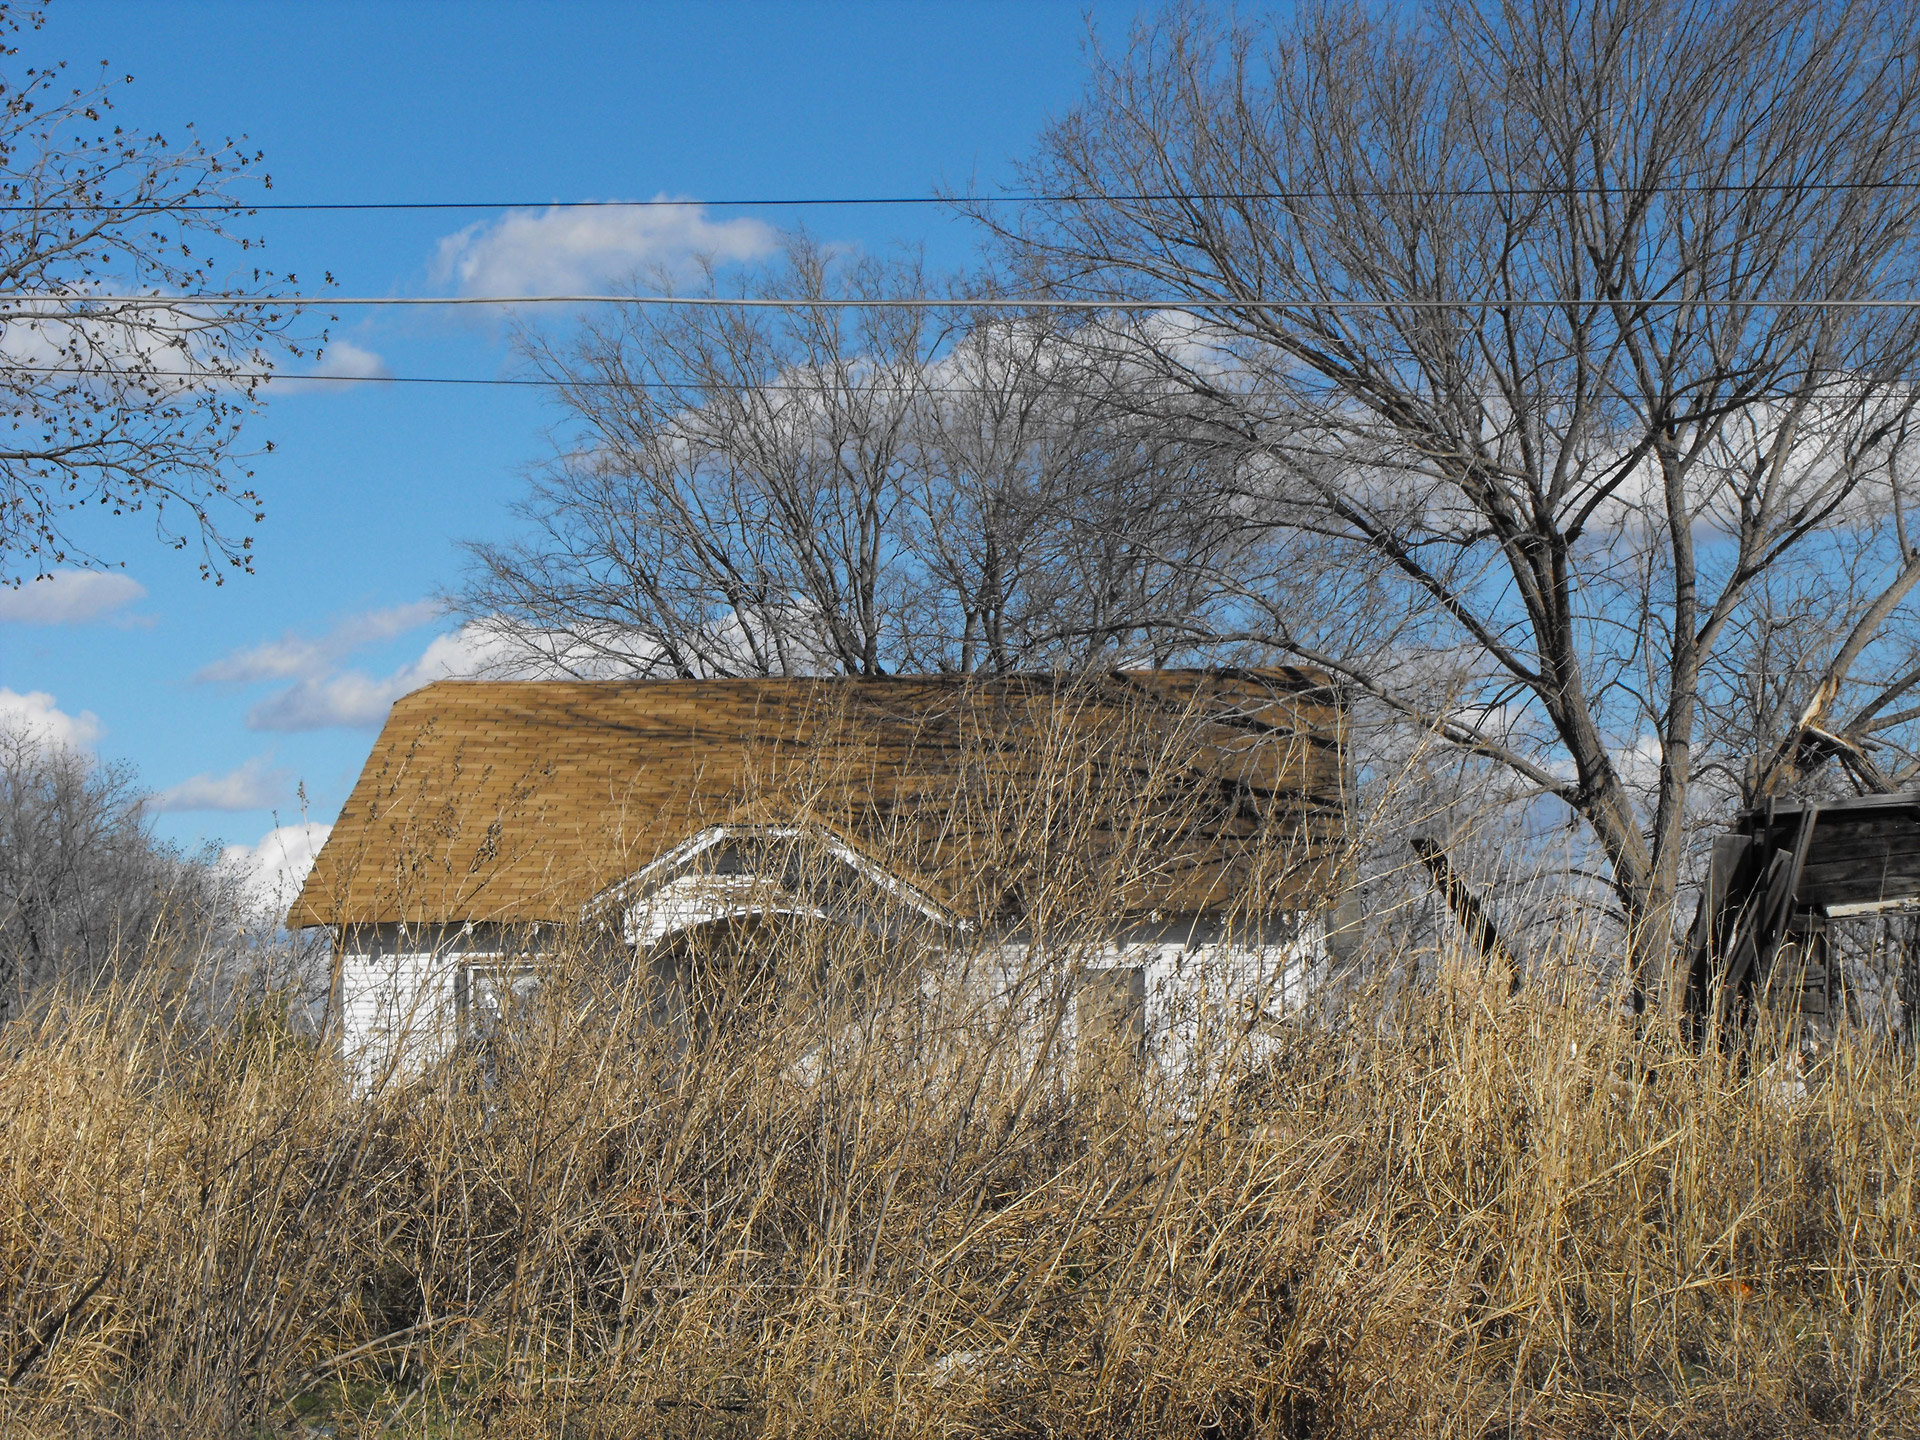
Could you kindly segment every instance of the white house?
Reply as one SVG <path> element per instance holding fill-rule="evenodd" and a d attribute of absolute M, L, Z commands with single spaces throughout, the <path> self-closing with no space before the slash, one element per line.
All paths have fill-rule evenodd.
<path fill-rule="evenodd" d="M 440 682 L 397 702 L 288 919 L 289 926 L 333 928 L 335 1031 L 357 1085 L 423 1072 L 540 978 L 542 949 L 557 933 L 589 934 L 690 1003 L 703 937 L 784 921 L 899 931 L 933 969 L 968 961 L 987 990 L 1044 954 L 1073 969 L 1077 1028 L 1129 1031 L 1175 1051 L 1192 1042 L 1192 1015 L 1213 1006 L 1253 1006 L 1271 1016 L 1303 1000 L 1326 964 L 1324 911 L 1335 891 L 1343 826 L 1344 713 L 1325 676 L 1291 669 L 1111 672 L 1089 677 L 763 679 L 633 682 Z M 1069 947 L 1037 947 L 1036 896 L 1082 896 L 1088 920 Z"/>

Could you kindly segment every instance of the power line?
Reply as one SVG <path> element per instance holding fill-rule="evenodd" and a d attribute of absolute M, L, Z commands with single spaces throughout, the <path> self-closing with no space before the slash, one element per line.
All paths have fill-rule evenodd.
<path fill-rule="evenodd" d="M 529 388 L 556 390 L 596 389 L 666 391 L 743 391 L 816 395 L 835 386 L 723 381 L 612 379 L 390 375 L 353 375 L 263 371 L 145 371 L 104 367 L 8 365 L 0 359 L 0 376 L 15 373 L 84 378 L 122 378 L 135 385 L 154 380 L 181 380 L 228 384 L 242 382 L 275 383 L 279 382 Z M 864 392 L 945 395 L 1004 395 L 1009 387 L 905 385 L 862 385 L 846 387 Z M 1907 382 L 1895 379 L 1878 386 L 1860 384 L 1820 393 L 1831 396 L 1863 398 Z M 1568 402 L 1577 397 L 1562 393 L 1541 393 L 1530 397 L 1536 400 Z M 1764 392 L 1747 398 L 1757 403 L 1796 391 Z"/>
<path fill-rule="evenodd" d="M 1538 298 L 1351 299 L 1338 297 L 1246 298 L 1233 297 L 1070 299 L 1035 297 L 948 298 L 902 297 L 873 299 L 599 294 L 428 296 L 86 295 L 0 292 L 0 304 L 68 307 L 40 314 L 0 314 L 0 320 L 27 318 L 62 320 L 86 317 L 84 311 L 100 307 L 137 310 L 197 308 L 278 309 L 404 307 L 510 307 L 520 305 L 599 305 L 670 308 L 832 310 L 928 310 L 1192 312 L 1198 310 L 1292 310 L 1415 311 L 1557 309 L 1572 307 L 1597 310 L 1792 308 L 1827 310 L 1920 310 L 1920 298 L 1814 297 Z"/>
<path fill-rule="evenodd" d="M 387 202 L 199 202 L 146 205 L 77 205 L 63 202 L 0 204 L 0 213 L 71 213 L 121 209 L 139 213 L 232 213 L 419 212 L 550 209 L 767 208 L 947 205 L 960 203 L 937 195 L 911 196 L 736 198 L 705 200 L 694 198 L 659 198 L 648 200 L 399 201 Z M 1037 200 L 1050 197 L 1007 196 L 989 200 L 984 203 Z"/>
<path fill-rule="evenodd" d="M 97 367 L 8 365 L 0 359 L 0 376 L 10 373 L 99 378 L 120 377 L 135 385 L 154 380 L 180 380 L 228 384 L 240 382 L 278 383 L 315 381 L 328 383 L 567 389 L 630 389 L 676 391 L 740 391 L 817 394 L 834 387 L 773 383 L 697 381 L 554 379 L 515 377 L 461 377 L 394 375 L 353 375 L 260 371 L 156 371 Z M 1005 388 L 978 386 L 862 385 L 847 387 L 864 392 L 972 395 L 1005 394 Z"/>
<path fill-rule="evenodd" d="M 1043 204 L 1238 203 L 1337 199 L 1360 200 L 1420 197 L 1446 199 L 1665 194 L 1759 194 L 1920 189 L 1920 179 L 1884 178 L 1858 181 L 1738 181 L 1644 185 L 1598 184 L 1515 186 L 1301 188 L 1266 191 L 1176 191 L 1121 193 L 1004 193 L 996 195 L 902 195 L 620 199 L 284 202 L 218 201 L 116 205 L 79 205 L 66 202 L 0 202 L 0 213 L 61 214 L 123 210 L 137 214 L 218 213 L 438 212 L 487 210 L 576 209 L 757 208 L 972 206 Z"/>

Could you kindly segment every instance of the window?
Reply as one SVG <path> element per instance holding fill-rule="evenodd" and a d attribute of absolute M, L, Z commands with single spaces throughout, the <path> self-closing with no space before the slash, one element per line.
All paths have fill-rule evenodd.
<path fill-rule="evenodd" d="M 1137 1059 L 1145 1050 L 1145 966 L 1123 965 L 1090 971 L 1083 975 L 1075 998 L 1078 1060 L 1082 1070 L 1097 1069 Z"/>
<path fill-rule="evenodd" d="M 490 1046 L 508 1038 L 527 1021 L 540 987 L 540 977 L 532 967 L 522 964 L 496 963 L 467 966 L 463 973 L 462 997 L 462 1027 L 464 1034 L 483 1046 Z"/>

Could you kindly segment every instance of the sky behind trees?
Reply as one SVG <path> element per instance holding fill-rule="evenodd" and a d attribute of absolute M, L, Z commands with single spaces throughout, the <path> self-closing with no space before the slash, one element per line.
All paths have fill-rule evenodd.
<path fill-rule="evenodd" d="M 920 244 L 936 270 L 972 260 L 975 233 L 939 207 L 732 207 L 688 210 L 546 211 L 546 200 L 928 195 L 939 184 L 998 183 L 1082 84 L 1083 5 L 973 2 L 942 5 L 341 4 L 325 6 L 55 4 L 45 29 L 24 39 L 20 64 L 65 60 L 86 79 L 99 61 L 136 81 L 119 95 L 119 120 L 174 135 L 191 122 L 209 142 L 241 134 L 264 152 L 274 202 L 510 201 L 473 210 L 262 213 L 250 226 L 267 240 L 266 262 L 310 293 L 330 271 L 342 295 L 526 293 L 600 287 L 646 265 L 678 266 L 699 250 L 736 263 L 766 258 L 780 229 L 800 224 L 831 245 Z M 456 578 L 459 540 L 500 538 L 552 412 L 536 389 L 276 381 L 247 447 L 274 442 L 254 467 L 268 517 L 255 533 L 256 573 L 208 585 L 188 558 L 159 549 L 139 516 L 102 537 L 128 568 L 105 575 L 65 575 L 0 597 L 0 706 L 104 757 L 130 761 L 162 799 L 161 833 L 181 842 L 304 848 L 277 828 L 332 820 L 392 697 L 466 663 L 462 641 L 429 598 Z M 333 376 L 522 376 L 497 313 L 345 310 L 317 370 Z M 1123 29 L 1137 5 L 1094 6 L 1102 30 Z"/>

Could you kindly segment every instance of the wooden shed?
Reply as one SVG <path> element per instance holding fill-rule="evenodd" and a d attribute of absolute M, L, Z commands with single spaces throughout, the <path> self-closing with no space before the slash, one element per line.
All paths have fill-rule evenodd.
<path fill-rule="evenodd" d="M 1920 794 L 1908 792 L 1822 801 L 1771 801 L 1740 813 L 1728 833 L 1717 839 L 1687 950 L 1687 1011 L 1698 1020 L 1738 1021 L 1756 1006 L 1774 1007 L 1815 1023 L 1825 1021 L 1835 1000 L 1836 979 L 1830 961 L 1829 930 L 1834 920 L 1920 906 Z"/>

